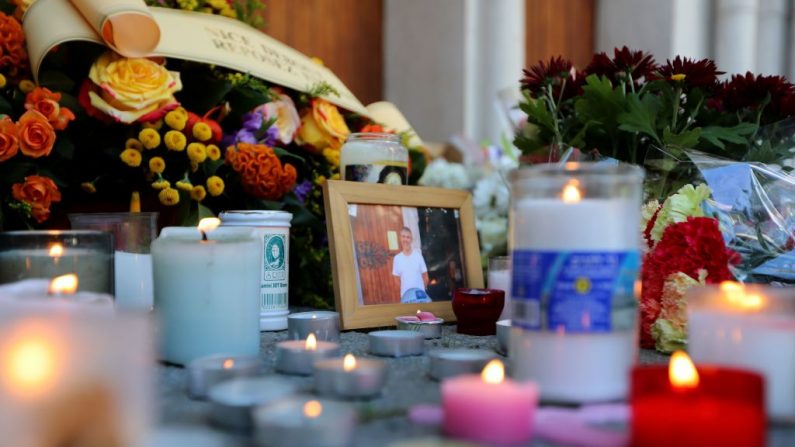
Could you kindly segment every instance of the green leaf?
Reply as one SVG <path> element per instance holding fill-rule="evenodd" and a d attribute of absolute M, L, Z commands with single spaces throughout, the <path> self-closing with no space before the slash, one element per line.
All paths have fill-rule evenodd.
<path fill-rule="evenodd" d="M 657 134 L 657 126 L 656 119 L 661 105 L 659 97 L 651 95 L 646 95 L 640 100 L 637 95 L 628 95 L 628 110 L 618 116 L 619 125 L 619 129 L 629 132 L 637 132 L 651 137 L 660 144 L 662 142 Z"/>
<path fill-rule="evenodd" d="M 198 219 L 216 217 L 216 216 L 211 209 L 204 205 L 200 203 L 198 203 Z"/>
<path fill-rule="evenodd" d="M 731 127 L 711 126 L 707 126 L 702 129 L 701 137 L 715 146 L 721 149 L 725 148 L 724 142 L 742 144 L 747 142 L 747 137 L 753 134 L 756 130 L 757 126 L 752 123 L 741 123 Z"/>
<path fill-rule="evenodd" d="M 678 134 L 671 132 L 670 128 L 666 126 L 663 132 L 663 143 L 666 147 L 673 146 L 684 148 L 694 148 L 698 142 L 701 132 L 701 128 L 696 128 L 682 132 Z"/>
<path fill-rule="evenodd" d="M 301 165 L 305 164 L 306 160 L 302 157 L 295 154 L 282 148 L 274 147 L 273 149 L 275 153 L 283 163 L 292 161 L 294 165 L 297 163 L 297 165 Z"/>
<path fill-rule="evenodd" d="M 11 103 L 7 101 L 4 97 L 0 96 L 0 115 L 12 115 L 13 111 L 13 107 Z"/>
<path fill-rule="evenodd" d="M 578 121 L 582 123 L 592 122 L 601 124 L 601 126 L 606 132 L 612 136 L 615 132 L 616 125 L 621 114 L 625 111 L 627 106 L 626 102 L 627 98 L 622 91 L 613 88 L 612 84 L 608 78 L 591 75 L 586 78 L 586 85 L 583 86 L 583 94 L 575 103 L 575 109 Z"/>
<path fill-rule="evenodd" d="M 520 109 L 528 115 L 528 122 L 538 126 L 549 132 L 554 132 L 555 125 L 554 120 L 544 101 L 539 99 L 530 99 L 526 102 L 520 103 Z"/>

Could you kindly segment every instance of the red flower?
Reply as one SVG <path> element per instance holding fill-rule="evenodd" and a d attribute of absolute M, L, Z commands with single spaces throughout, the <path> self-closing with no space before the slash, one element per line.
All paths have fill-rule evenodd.
<path fill-rule="evenodd" d="M 691 218 L 684 222 L 671 224 L 666 228 L 662 238 L 644 258 L 641 276 L 642 288 L 640 303 L 641 323 L 641 347 L 650 348 L 655 344 L 650 332 L 652 324 L 657 320 L 660 310 L 660 302 L 666 277 L 679 271 L 697 280 L 699 270 L 705 269 L 707 273 L 706 283 L 717 283 L 734 278 L 728 266 L 739 263 L 739 255 L 726 247 L 716 219 L 704 217 Z"/>
<path fill-rule="evenodd" d="M 611 60 L 606 53 L 599 53 L 595 55 L 591 62 L 585 70 L 585 74 L 595 74 L 601 76 L 605 76 L 615 83 L 628 76 L 629 76 L 637 86 L 642 80 L 650 77 L 657 67 L 652 55 L 646 54 L 641 51 L 634 51 L 625 46 L 620 49 L 614 48 L 614 58 Z"/>
<path fill-rule="evenodd" d="M 784 78 L 780 76 L 773 76 L 755 75 L 748 71 L 745 75 L 735 75 L 721 86 L 721 106 L 728 112 L 735 112 L 747 109 L 754 111 L 767 100 L 769 101 L 764 110 L 763 121 L 768 122 L 778 121 L 793 112 L 795 93 L 795 87 Z"/>
<path fill-rule="evenodd" d="M 542 61 L 529 69 L 523 70 L 525 77 L 521 80 L 522 88 L 528 90 L 534 94 L 544 94 L 547 87 L 552 86 L 553 96 L 556 101 L 560 98 L 564 100 L 572 97 L 578 94 L 584 77 L 582 73 L 577 72 L 572 63 L 560 57 L 555 58 L 553 57 L 546 64 Z"/>
<path fill-rule="evenodd" d="M 660 66 L 656 77 L 668 80 L 681 81 L 685 87 L 709 89 L 713 89 L 718 87 L 718 76 L 725 73 L 717 70 L 717 67 L 713 60 L 707 59 L 695 60 L 678 56 L 673 61 L 667 60 L 665 65 Z M 683 76 L 683 79 L 678 79 Z"/>

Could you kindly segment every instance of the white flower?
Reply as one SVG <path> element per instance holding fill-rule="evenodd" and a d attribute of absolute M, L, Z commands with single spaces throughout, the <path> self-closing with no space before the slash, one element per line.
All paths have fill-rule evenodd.
<path fill-rule="evenodd" d="M 507 216 L 509 205 L 510 193 L 507 185 L 500 174 L 495 171 L 480 180 L 475 186 L 473 193 L 473 202 L 478 218 Z"/>
<path fill-rule="evenodd" d="M 484 219 L 478 219 L 476 223 L 480 237 L 482 255 L 487 255 L 499 251 L 503 253 L 507 244 L 508 222 L 507 217 L 495 217 L 497 216 Z"/>
<path fill-rule="evenodd" d="M 438 158 L 432 162 L 427 166 L 418 182 L 420 185 L 427 186 L 451 189 L 469 189 L 472 185 L 466 169 L 461 163 L 451 163 L 444 159 Z"/>

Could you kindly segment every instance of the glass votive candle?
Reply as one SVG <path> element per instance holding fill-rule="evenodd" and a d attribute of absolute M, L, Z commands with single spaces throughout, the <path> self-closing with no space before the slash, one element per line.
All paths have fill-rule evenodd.
<path fill-rule="evenodd" d="M 510 297 L 511 277 L 511 260 L 510 256 L 497 256 L 489 259 L 488 274 L 487 276 L 488 282 L 487 284 L 489 288 L 503 290 L 505 293 L 504 305 L 499 320 L 511 319 L 511 301 Z"/>
<path fill-rule="evenodd" d="M 36 231 L 13 231 L 0 233 L 0 283 L 10 283 L 26 279 L 41 278 L 49 280 L 57 276 L 73 273 L 79 277 L 78 291 L 88 291 L 113 295 L 113 235 L 107 232 L 74 230 L 70 231 L 53 230 Z"/>
<path fill-rule="evenodd" d="M 457 332 L 463 334 L 484 336 L 496 334 L 496 324 L 504 306 L 505 291 L 496 289 L 460 288 L 455 290 L 452 302 L 452 307 L 457 319 Z"/>
<path fill-rule="evenodd" d="M 627 395 L 629 374 L 637 356 L 636 326 L 637 310 L 634 288 L 640 265 L 640 241 L 639 232 L 643 170 L 637 166 L 590 163 L 568 163 L 531 166 L 511 172 L 512 194 L 511 218 L 512 264 L 512 326 L 510 353 L 514 377 L 519 380 L 532 380 L 538 383 L 542 400 L 578 403 L 623 399 Z"/>
<path fill-rule="evenodd" d="M 269 447 L 287 446 L 296 447 L 342 447 L 352 445 L 353 431 L 356 425 L 357 419 L 356 411 L 350 406 L 342 403 L 297 396 L 289 399 L 284 399 L 256 409 L 253 414 L 256 430 L 255 435 L 258 445 Z"/>

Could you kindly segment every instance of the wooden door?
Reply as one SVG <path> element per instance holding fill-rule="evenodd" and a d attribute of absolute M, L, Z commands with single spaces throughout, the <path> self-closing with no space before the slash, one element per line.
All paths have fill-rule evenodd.
<path fill-rule="evenodd" d="M 526 53 L 525 66 L 535 66 L 539 60 L 547 61 L 550 57 L 559 55 L 571 60 L 577 68 L 582 69 L 590 62 L 594 48 L 594 32 L 595 0 L 526 0 Z"/>
<path fill-rule="evenodd" d="M 400 303 L 400 284 L 397 278 L 392 275 L 392 259 L 400 252 L 399 245 L 389 246 L 389 232 L 393 233 L 393 244 L 399 241 L 399 233 L 404 224 L 401 207 L 397 206 L 371 205 L 357 205 L 355 216 L 351 216 L 351 227 L 362 295 L 362 300 L 365 305 L 380 304 L 393 304 Z"/>

